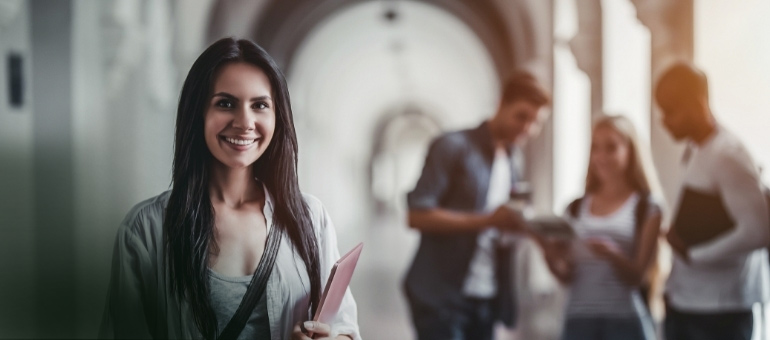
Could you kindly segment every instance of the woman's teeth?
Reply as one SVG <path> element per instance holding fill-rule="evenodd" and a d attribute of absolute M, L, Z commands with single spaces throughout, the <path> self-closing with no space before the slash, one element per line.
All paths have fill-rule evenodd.
<path fill-rule="evenodd" d="M 232 144 L 239 145 L 244 145 L 242 146 L 253 144 L 256 140 L 257 139 L 243 140 L 225 137 L 224 139 L 228 142 Z"/>

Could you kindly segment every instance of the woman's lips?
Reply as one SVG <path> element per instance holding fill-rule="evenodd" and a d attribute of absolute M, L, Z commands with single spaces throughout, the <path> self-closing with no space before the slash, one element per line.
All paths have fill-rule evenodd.
<path fill-rule="evenodd" d="M 222 136 L 220 139 L 224 141 L 228 146 L 236 150 L 241 151 L 247 150 L 257 143 L 261 138 L 248 139 L 229 137 Z"/>

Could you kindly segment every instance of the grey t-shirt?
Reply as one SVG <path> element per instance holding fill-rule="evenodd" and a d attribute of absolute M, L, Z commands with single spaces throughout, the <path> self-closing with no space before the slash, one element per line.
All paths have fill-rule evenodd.
<path fill-rule="evenodd" d="M 252 276 L 229 277 L 221 275 L 210 269 L 208 269 L 209 277 L 211 303 L 217 319 L 218 327 L 218 331 L 222 332 L 238 308 L 245 294 L 252 279 Z M 253 311 L 249 319 L 237 339 L 270 339 L 269 321 L 267 311 L 266 294 L 263 294 Z"/>

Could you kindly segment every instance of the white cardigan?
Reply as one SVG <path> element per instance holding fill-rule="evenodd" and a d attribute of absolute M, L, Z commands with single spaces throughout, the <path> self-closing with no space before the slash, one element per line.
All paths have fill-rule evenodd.
<path fill-rule="evenodd" d="M 165 266 L 162 230 L 164 212 L 170 195 L 169 191 L 137 204 L 128 214 L 119 228 L 115 243 L 109 291 L 99 334 L 99 338 L 202 338 L 195 325 L 187 302 L 178 300 L 170 291 L 169 274 Z M 267 306 L 272 340 L 288 340 L 295 325 L 311 318 L 307 309 L 310 291 L 310 285 L 304 263 L 284 232 L 284 234 L 275 265 L 267 284 Z M 320 201 L 311 195 L 303 195 L 309 208 L 319 247 L 322 290 L 325 285 L 333 265 L 340 256 L 334 226 L 328 214 Z M 333 336 L 348 334 L 356 340 L 360 340 L 356 302 L 348 288 L 336 318 L 331 325 Z M 265 188 L 266 203 L 263 211 L 268 227 L 272 226 L 273 204 L 272 198 Z"/>

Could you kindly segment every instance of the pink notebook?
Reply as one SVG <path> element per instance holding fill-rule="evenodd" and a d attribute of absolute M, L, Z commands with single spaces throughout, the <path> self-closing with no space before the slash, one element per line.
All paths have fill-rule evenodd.
<path fill-rule="evenodd" d="M 342 301 L 351 279 L 362 250 L 363 243 L 360 243 L 337 261 L 332 269 L 329 277 L 318 308 L 313 319 L 313 320 L 328 324 L 334 319 L 340 307 Z"/>

